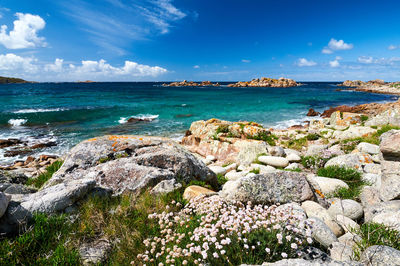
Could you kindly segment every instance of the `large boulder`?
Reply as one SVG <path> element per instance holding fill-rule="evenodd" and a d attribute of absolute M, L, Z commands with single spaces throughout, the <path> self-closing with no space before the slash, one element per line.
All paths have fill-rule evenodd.
<path fill-rule="evenodd" d="M 312 201 L 305 201 L 301 206 L 305 211 L 308 217 L 310 218 L 314 217 L 319 219 L 324 222 L 337 237 L 343 234 L 345 232 L 344 231 L 341 227 L 328 212 L 326 209 L 317 203 Z"/>
<path fill-rule="evenodd" d="M 365 222 L 369 222 L 373 220 L 374 217 L 379 215 L 382 216 L 389 216 L 395 213 L 400 212 L 400 200 L 394 200 L 392 201 L 385 202 L 375 203 L 377 204 L 367 206 L 364 210 L 364 216 Z"/>
<path fill-rule="evenodd" d="M 361 204 L 353 200 L 349 199 L 335 199 L 332 203 L 328 210 L 328 212 L 333 218 L 337 215 L 343 215 L 353 220 L 359 220 L 363 215 L 363 209 Z"/>
<path fill-rule="evenodd" d="M 380 150 L 378 145 L 373 144 L 364 142 L 362 142 L 357 145 L 357 149 L 361 152 L 371 154 L 371 155 L 375 154 L 379 154 Z"/>
<path fill-rule="evenodd" d="M 387 201 L 395 199 L 400 199 L 400 161 L 391 161 L 383 160 L 381 164 L 382 168 L 381 184 L 379 190 L 380 197 L 382 201 Z"/>
<path fill-rule="evenodd" d="M 398 161 L 400 161 L 400 130 L 391 130 L 381 135 L 380 140 L 381 141 L 380 145 L 380 149 L 382 153 L 385 160 Z"/>
<path fill-rule="evenodd" d="M 343 181 L 339 179 L 324 177 L 317 176 L 313 175 L 309 175 L 308 178 L 314 183 L 318 184 L 319 187 L 321 192 L 325 195 L 331 194 L 335 191 L 340 188 L 349 188 L 349 186 Z"/>
<path fill-rule="evenodd" d="M 0 192 L 0 219 L 3 216 L 6 211 L 7 208 L 10 200 L 11 198 L 11 196 L 9 195 L 7 195 L 2 192 Z"/>
<path fill-rule="evenodd" d="M 367 121 L 366 121 L 365 125 L 370 126 L 380 126 L 389 124 L 393 125 L 400 126 L 400 109 L 397 107 L 393 108 L 390 108 L 387 110 L 371 118 Z"/>
<path fill-rule="evenodd" d="M 372 134 L 376 132 L 376 130 L 370 127 L 362 126 L 356 126 L 352 125 L 346 130 L 338 130 L 334 131 L 333 136 L 333 138 L 340 139 L 338 140 L 352 139 L 366 136 Z"/>
<path fill-rule="evenodd" d="M 222 190 L 220 193 L 222 197 L 231 200 L 236 200 L 244 202 L 250 201 L 254 203 L 269 204 L 295 202 L 302 202 L 313 197 L 312 189 L 306 179 L 306 175 L 302 173 L 282 171 L 276 171 L 276 172 L 243 177 L 235 181 L 229 181 L 224 185 Z"/>
<path fill-rule="evenodd" d="M 84 197 L 89 191 L 93 189 L 96 183 L 91 179 L 80 179 L 78 180 L 68 180 L 62 183 L 49 187 L 43 189 L 36 193 L 23 195 L 16 195 L 12 197 L 6 212 L 0 220 L 0 232 L 8 234 L 15 233 L 22 226 L 29 222 L 33 215 L 33 214 L 38 212 L 50 214 L 64 211 L 65 209 Z"/>
<path fill-rule="evenodd" d="M 362 166 L 373 163 L 372 158 L 369 154 L 363 153 L 352 153 L 350 154 L 340 155 L 329 160 L 325 165 L 325 167 L 332 166 L 338 166 L 350 168 L 354 168 L 358 170 L 362 170 Z"/>
<path fill-rule="evenodd" d="M 361 258 L 361 262 L 362 262 L 366 265 L 376 266 L 385 265 L 400 265 L 400 251 L 395 249 L 388 246 L 382 246 L 374 245 L 376 246 L 371 246 L 369 247 L 362 253 Z"/>
<path fill-rule="evenodd" d="M 217 184 L 216 176 L 205 164 L 178 144 L 168 138 L 154 137 L 128 136 L 104 136 L 84 141 L 73 148 L 68 154 L 61 168 L 53 176 L 45 186 L 47 188 L 65 181 L 66 180 L 78 180 L 84 178 L 88 178 L 96 181 L 96 186 L 106 189 L 111 189 L 115 195 L 127 191 L 137 192 L 149 187 L 153 187 L 161 181 L 171 179 L 176 179 L 178 183 L 184 181 L 188 183 L 193 179 L 205 181 L 215 185 Z"/>

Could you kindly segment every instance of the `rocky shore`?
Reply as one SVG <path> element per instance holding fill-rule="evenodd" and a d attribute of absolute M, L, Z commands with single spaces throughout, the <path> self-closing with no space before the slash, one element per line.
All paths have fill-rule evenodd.
<path fill-rule="evenodd" d="M 254 79 L 250 81 L 244 82 L 240 81 L 234 84 L 229 84 L 228 87 L 294 87 L 300 85 L 295 81 L 291 79 L 287 79 L 282 77 L 278 79 L 275 79 L 263 77 L 259 79 Z"/>
<path fill-rule="evenodd" d="M 398 242 L 400 230 L 400 110 L 399 102 L 381 105 L 372 104 L 356 107 L 341 107 L 324 112 L 323 119 L 312 120 L 305 124 L 282 130 L 264 128 L 260 123 L 243 121 L 234 122 L 217 119 L 194 121 L 179 144 L 169 138 L 142 136 L 102 136 L 81 142 L 61 158 L 46 156 L 31 158 L 0 171 L 0 232 L 2 236 L 13 237 L 31 232 L 32 226 L 38 226 L 37 215 L 42 214 L 52 217 L 62 214 L 70 218 L 65 223 L 77 224 L 76 228 L 65 237 L 60 233 L 57 239 L 77 256 L 77 261 L 85 265 L 114 262 L 123 264 L 128 260 L 132 265 L 155 264 L 201 264 L 220 265 L 229 260 L 234 266 L 244 263 L 261 265 L 400 265 L 400 252 Z M 21 145 L 17 141 L 7 140 L 0 145 Z M 59 253 L 47 250 L 47 258 Z M 5 257 L 0 259 L 0 263 L 11 262 Z"/>
<path fill-rule="evenodd" d="M 341 84 L 337 86 L 348 87 L 354 90 L 359 91 L 369 92 L 376 93 L 387 94 L 400 95 L 400 82 L 396 82 L 388 83 L 383 80 L 377 79 L 376 80 L 372 80 L 367 82 L 365 82 L 358 80 L 350 81 L 352 80 L 347 80 Z"/>
<path fill-rule="evenodd" d="M 191 81 L 183 80 L 185 81 L 178 82 L 166 83 L 162 84 L 162 86 L 169 87 L 183 87 L 187 86 L 196 87 L 202 87 L 215 86 L 219 86 L 221 85 L 217 82 L 218 83 L 213 83 L 209 81 L 203 81 L 199 83 L 198 83 Z"/>

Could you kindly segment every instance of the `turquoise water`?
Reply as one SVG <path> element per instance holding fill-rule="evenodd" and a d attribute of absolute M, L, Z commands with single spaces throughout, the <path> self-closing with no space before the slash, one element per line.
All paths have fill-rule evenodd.
<path fill-rule="evenodd" d="M 202 119 L 217 118 L 234 121 L 243 120 L 259 122 L 268 127 L 284 127 L 297 124 L 304 119 L 309 107 L 321 111 L 329 107 L 344 104 L 352 105 L 370 102 L 378 102 L 394 100 L 395 96 L 349 91 L 337 91 L 336 83 L 306 83 L 302 86 L 290 88 L 229 88 L 225 86 L 217 87 L 161 87 L 161 83 L 48 83 L 0 85 L 0 139 L 9 138 L 19 138 L 34 143 L 46 141 L 55 141 L 59 145 L 39 152 L 44 153 L 62 153 L 83 139 L 106 134 L 136 134 L 168 136 L 179 138 L 190 126 L 191 122 Z M 151 121 L 135 123 L 125 123 L 129 117 L 144 117 Z M 0 163 L 6 163 L 15 159 L 2 157 L 4 150 L 0 150 Z"/>

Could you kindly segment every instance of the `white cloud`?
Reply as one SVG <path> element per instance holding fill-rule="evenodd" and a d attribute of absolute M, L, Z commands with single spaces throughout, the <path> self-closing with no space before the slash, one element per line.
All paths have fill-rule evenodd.
<path fill-rule="evenodd" d="M 332 38 L 328 44 L 328 46 L 323 48 L 322 53 L 327 54 L 331 54 L 335 51 L 344 50 L 349 50 L 353 48 L 354 47 L 353 44 L 350 44 L 346 43 L 342 40 L 337 40 L 333 38 Z"/>
<path fill-rule="evenodd" d="M 334 68 L 340 66 L 339 60 L 335 59 L 335 60 L 329 62 L 329 65 Z"/>
<path fill-rule="evenodd" d="M 70 64 L 66 66 L 63 59 L 56 58 L 53 64 L 40 64 L 35 58 L 29 57 L 23 57 L 13 54 L 0 55 L 0 68 L 1 74 L 5 74 L 18 77 L 29 77 L 30 80 L 43 80 L 44 78 L 47 80 L 85 80 L 89 79 L 98 80 L 133 80 L 137 78 L 154 77 L 167 73 L 167 69 L 157 66 L 152 66 L 140 64 L 130 61 L 125 61 L 124 66 L 113 66 L 102 59 L 98 61 L 84 60 L 78 65 Z"/>
<path fill-rule="evenodd" d="M 374 62 L 373 57 L 369 56 L 361 56 L 357 58 L 358 62 L 365 64 L 370 64 Z"/>
<path fill-rule="evenodd" d="M 245 63 L 249 63 L 252 61 L 247 59 L 242 59 L 241 62 Z"/>
<path fill-rule="evenodd" d="M 399 46 L 393 45 L 389 45 L 388 48 L 388 50 L 394 50 L 399 48 Z"/>
<path fill-rule="evenodd" d="M 14 21 L 14 28 L 8 34 L 7 31 L 8 26 L 4 25 L 1 26 L 0 37 L 0 43 L 9 49 L 14 49 L 33 48 L 39 46 L 45 46 L 44 38 L 37 35 L 38 31 L 42 30 L 45 26 L 45 22 L 40 16 L 29 14 L 17 13 L 15 14 L 18 19 Z"/>
<path fill-rule="evenodd" d="M 194 65 L 193 68 L 195 69 L 199 69 L 201 67 L 198 65 Z"/>
<path fill-rule="evenodd" d="M 22 73 L 26 72 L 27 73 L 34 73 L 38 70 L 38 66 L 37 66 L 33 64 L 36 60 L 34 58 L 30 57 L 23 57 L 10 53 L 6 54 L 0 54 L 0 70 L 4 73 L 18 73 L 18 72 Z"/>
<path fill-rule="evenodd" d="M 311 60 L 308 60 L 304 58 L 300 58 L 296 63 L 297 65 L 301 67 L 308 66 L 313 66 L 317 65 L 317 63 Z"/>

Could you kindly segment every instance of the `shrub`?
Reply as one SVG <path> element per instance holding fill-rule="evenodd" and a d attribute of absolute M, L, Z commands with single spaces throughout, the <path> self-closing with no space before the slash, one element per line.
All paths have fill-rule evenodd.
<path fill-rule="evenodd" d="M 225 124 L 224 125 L 220 125 L 216 130 L 216 134 L 223 133 L 229 133 L 229 125 Z"/>
<path fill-rule="evenodd" d="M 176 211 L 154 213 L 149 216 L 155 223 L 160 225 L 160 232 L 142 241 L 146 247 L 145 251 L 138 255 L 136 260 L 131 264 L 149 263 L 153 265 L 163 264 L 188 265 L 200 264 L 215 265 L 238 265 L 243 263 L 252 264 L 260 264 L 266 261 L 275 261 L 285 258 L 294 258 L 300 256 L 302 249 L 312 243 L 310 227 L 305 223 L 301 223 L 299 217 L 292 215 L 290 211 L 276 212 L 276 206 L 246 205 L 236 202 L 226 202 L 218 197 L 205 197 L 193 199 L 188 205 Z"/>
<path fill-rule="evenodd" d="M 54 216 L 48 216 L 44 214 L 36 214 L 33 218 L 33 225 L 27 231 L 13 239 L 4 239 L 0 241 L 0 265 L 7 265 L 80 265 L 80 260 L 78 252 L 73 248 L 69 242 L 71 233 L 75 228 L 73 223 L 72 225 L 64 215 Z"/>
<path fill-rule="evenodd" d="M 255 168 L 251 170 L 250 173 L 259 174 L 260 173 L 260 169 L 259 168 Z"/>
<path fill-rule="evenodd" d="M 26 184 L 28 185 L 32 185 L 37 188 L 41 188 L 53 175 L 56 172 L 60 169 L 64 161 L 58 160 L 46 168 L 46 172 L 43 173 L 38 176 L 39 177 L 34 178 L 30 178 L 28 179 Z"/>
<path fill-rule="evenodd" d="M 325 164 L 330 158 L 325 158 L 314 156 L 304 156 L 302 157 L 301 158 L 301 162 L 304 167 L 310 169 L 317 169 L 323 167 Z"/>
<path fill-rule="evenodd" d="M 360 119 L 361 117 L 361 122 L 363 123 L 369 119 L 369 117 L 365 115 L 361 115 Z"/>
<path fill-rule="evenodd" d="M 375 134 L 370 134 L 366 136 L 362 137 L 349 139 L 343 140 L 340 142 L 342 150 L 346 153 L 349 153 L 353 151 L 359 143 L 364 142 L 370 143 L 372 144 L 379 145 L 380 141 L 379 140 L 379 134 L 377 133 L 373 133 Z"/>
<path fill-rule="evenodd" d="M 287 148 L 296 149 L 296 150 L 300 150 L 303 148 L 301 147 L 307 146 L 307 140 L 305 136 L 304 138 L 296 139 L 292 139 L 283 143 Z"/>
<path fill-rule="evenodd" d="M 217 177 L 218 185 L 221 187 L 228 181 L 225 177 L 224 175 L 220 174 L 218 174 Z"/>
<path fill-rule="evenodd" d="M 373 223 L 366 223 L 361 225 L 359 230 L 353 230 L 357 235 L 361 237 L 360 241 L 356 242 L 354 249 L 355 258 L 359 260 L 362 252 L 369 247 L 375 245 L 383 245 L 391 247 L 395 249 L 400 250 L 400 246 L 399 235 L 398 231 L 385 226 L 381 224 Z"/>

